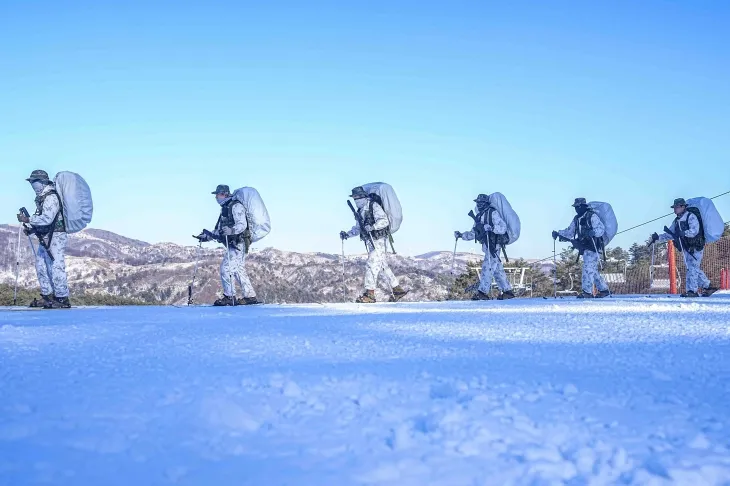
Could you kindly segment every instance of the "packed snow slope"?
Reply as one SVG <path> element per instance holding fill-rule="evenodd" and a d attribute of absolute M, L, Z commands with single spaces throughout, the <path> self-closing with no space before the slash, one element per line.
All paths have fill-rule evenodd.
<path fill-rule="evenodd" d="M 116 308 L 18 312 L 0 309 L 0 484 L 109 485 L 462 485 L 642 484 L 730 485 L 730 295 L 717 295 L 707 299 L 633 298 L 590 301 L 536 299 L 532 300 L 414 304 L 264 306 L 248 308 Z"/>

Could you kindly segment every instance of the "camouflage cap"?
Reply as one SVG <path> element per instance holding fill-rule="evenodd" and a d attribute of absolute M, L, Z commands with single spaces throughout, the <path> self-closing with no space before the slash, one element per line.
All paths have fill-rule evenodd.
<path fill-rule="evenodd" d="M 484 194 L 479 194 L 475 200 L 473 201 L 479 204 L 480 203 L 485 203 L 489 204 L 490 203 L 490 199 L 488 195 Z"/>
<path fill-rule="evenodd" d="M 577 207 L 583 205 L 587 205 L 587 201 L 586 198 L 576 198 L 572 206 L 575 207 Z"/>
<path fill-rule="evenodd" d="M 354 188 L 353 187 L 350 197 L 354 199 L 358 199 L 367 198 L 368 196 L 367 192 L 365 191 L 363 187 L 359 186 Z"/>
<path fill-rule="evenodd" d="M 25 179 L 29 182 L 41 181 L 42 182 L 50 181 L 50 179 L 46 171 L 42 170 L 33 170 L 29 178 Z"/>
<path fill-rule="evenodd" d="M 220 194 L 230 194 L 230 189 L 228 185 L 222 185 L 222 184 L 217 186 L 215 191 L 211 193 L 215 195 Z"/>
<path fill-rule="evenodd" d="M 687 206 L 687 204 L 684 198 L 677 198 L 676 200 L 675 198 L 673 205 L 670 207 L 673 208 L 684 206 Z"/>

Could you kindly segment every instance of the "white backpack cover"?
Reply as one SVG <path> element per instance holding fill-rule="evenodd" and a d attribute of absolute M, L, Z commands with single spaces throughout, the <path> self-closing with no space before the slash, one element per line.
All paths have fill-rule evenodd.
<path fill-rule="evenodd" d="M 704 230 L 706 242 L 709 243 L 716 242 L 721 238 L 724 231 L 724 223 L 722 218 L 711 199 L 703 197 L 697 197 L 686 201 L 688 207 L 695 207 L 699 209 Z"/>
<path fill-rule="evenodd" d="M 62 171 L 57 174 L 54 180 L 55 189 L 60 198 L 63 210 L 63 214 L 66 230 L 69 234 L 78 232 L 84 229 L 91 222 L 93 214 L 93 204 L 91 192 L 89 187 L 85 180 L 79 175 L 75 173 L 66 171 Z"/>
<path fill-rule="evenodd" d="M 369 194 L 375 194 L 380 197 L 383 203 L 383 208 L 390 222 L 390 233 L 393 234 L 397 232 L 401 225 L 403 220 L 402 208 L 399 200 L 393 188 L 388 184 L 380 182 L 376 182 L 363 185 L 363 189 Z"/>
<path fill-rule="evenodd" d="M 618 232 L 618 223 L 614 212 L 611 205 L 609 203 L 594 201 L 587 204 L 597 215 L 605 227 L 605 231 L 602 238 L 605 245 L 608 245 Z"/>
<path fill-rule="evenodd" d="M 251 236 L 252 243 L 258 242 L 270 233 L 271 227 L 269 214 L 265 205 L 258 191 L 251 187 L 243 187 L 236 190 L 233 195 L 234 199 L 242 203 L 245 207 L 248 226 Z"/>
<path fill-rule="evenodd" d="M 498 192 L 489 195 L 490 205 L 495 208 L 507 225 L 507 233 L 509 237 L 508 245 L 514 243 L 519 239 L 521 231 L 521 223 L 519 218 L 504 195 Z"/>

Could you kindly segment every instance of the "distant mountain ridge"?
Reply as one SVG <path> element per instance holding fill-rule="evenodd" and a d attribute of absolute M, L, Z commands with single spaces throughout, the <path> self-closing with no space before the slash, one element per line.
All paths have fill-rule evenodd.
<path fill-rule="evenodd" d="M 139 299 L 149 303 L 169 304 L 187 302 L 187 289 L 192 276 L 198 247 L 164 243 L 152 244 L 99 229 L 88 229 L 70 236 L 67 252 L 67 269 L 72 292 L 98 293 Z M 346 258 L 343 284 L 342 256 L 325 253 L 301 253 L 282 251 L 271 248 L 255 249 L 248 255 L 247 268 L 259 296 L 267 302 L 329 302 L 352 301 L 361 291 L 366 255 L 351 255 Z M 412 290 L 405 300 L 439 300 L 445 297 L 451 278 L 451 252 L 434 251 L 416 257 L 388 254 L 389 262 L 404 286 Z M 210 302 L 220 295 L 219 266 L 224 254 L 221 246 L 210 243 L 200 250 L 200 260 L 194 297 L 196 302 Z M 0 225 L 0 282 L 11 284 L 15 281 L 17 226 Z M 37 286 L 33 261 L 27 237 L 21 239 L 20 285 L 27 287 Z M 481 261 L 481 256 L 469 253 L 457 253 L 455 273 L 462 273 L 469 262 Z M 381 289 L 378 293 L 379 300 L 386 299 L 385 284 L 381 279 Z"/>

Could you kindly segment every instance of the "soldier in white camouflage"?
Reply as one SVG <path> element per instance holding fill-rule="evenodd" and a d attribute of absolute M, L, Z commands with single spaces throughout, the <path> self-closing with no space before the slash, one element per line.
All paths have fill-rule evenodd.
<path fill-rule="evenodd" d="M 507 224 L 496 209 L 490 205 L 489 195 L 481 194 L 474 200 L 477 209 L 476 220 L 472 230 L 464 232 L 455 231 L 453 236 L 469 241 L 475 240 L 481 244 L 485 255 L 482 267 L 478 289 L 472 296 L 472 300 L 489 300 L 492 282 L 494 278 L 501 293 L 497 299 L 502 300 L 515 298 L 511 285 L 508 280 L 499 253 L 507 238 Z"/>
<path fill-rule="evenodd" d="M 563 241 L 570 241 L 583 257 L 582 276 L 582 292 L 577 297 L 581 299 L 594 298 L 593 290 L 594 284 L 598 291 L 595 298 L 602 298 L 610 295 L 608 286 L 599 272 L 599 266 L 600 252 L 603 246 L 604 225 L 596 213 L 589 207 L 585 198 L 576 198 L 573 205 L 576 215 L 568 228 L 560 231 L 552 231 L 553 240 L 559 238 Z"/>
<path fill-rule="evenodd" d="M 259 303 L 255 292 L 245 267 L 245 260 L 250 242 L 250 235 L 245 208 L 241 202 L 232 197 L 229 186 L 225 185 L 218 185 L 216 190 L 212 192 L 221 208 L 221 214 L 213 231 L 204 231 L 195 238 L 201 241 L 217 241 L 227 246 L 227 254 L 223 259 L 220 268 L 220 275 L 224 296 L 214 302 L 214 306 L 254 305 Z M 243 296 L 242 300 L 237 299 L 235 290 L 234 279 L 239 283 Z"/>
<path fill-rule="evenodd" d="M 392 295 L 390 301 L 399 301 L 408 293 L 399 284 L 398 280 L 390 268 L 387 259 L 387 243 L 389 236 L 389 221 L 386 213 L 382 206 L 377 202 L 361 187 L 357 187 L 352 190 L 351 198 L 355 201 L 358 215 L 363 222 L 363 229 L 358 222 L 348 231 L 341 231 L 340 236 L 342 240 L 357 236 L 365 243 L 368 253 L 364 283 L 365 291 L 361 296 L 356 299 L 356 303 L 376 303 L 375 293 L 378 277 L 382 271 L 389 284 Z"/>
<path fill-rule="evenodd" d="M 680 296 L 690 298 L 711 295 L 719 289 L 712 286 L 710 281 L 700 267 L 702 262 L 705 239 L 703 224 L 700 212 L 697 208 L 689 208 L 684 198 L 677 198 L 672 205 L 676 218 L 669 229 L 670 233 L 665 232 L 660 235 L 654 233 L 651 237 L 652 243 L 674 240 L 677 247 L 683 253 L 683 257 L 687 270 L 686 279 L 686 291 Z"/>
<path fill-rule="evenodd" d="M 34 170 L 27 180 L 31 185 L 36 195 L 35 202 L 37 211 L 31 216 L 27 216 L 21 212 L 17 216 L 19 222 L 30 226 L 25 226 L 25 234 L 34 234 L 38 238 L 39 244 L 35 259 L 36 272 L 41 292 L 41 300 L 34 299 L 30 307 L 42 307 L 48 309 L 59 309 L 70 308 L 69 291 L 65 262 L 65 253 L 68 240 L 63 214 L 62 203 L 53 183 L 46 172 L 42 170 Z"/>

